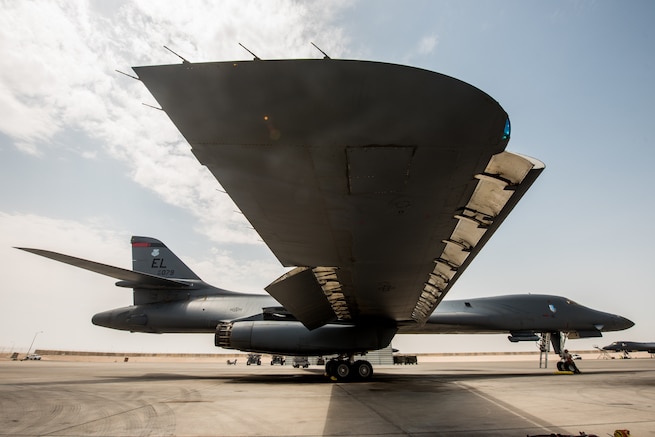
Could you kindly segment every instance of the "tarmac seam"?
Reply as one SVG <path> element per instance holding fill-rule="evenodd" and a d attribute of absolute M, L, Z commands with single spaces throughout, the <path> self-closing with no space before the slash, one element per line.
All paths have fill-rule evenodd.
<path fill-rule="evenodd" d="M 174 435 L 170 432 L 165 430 L 166 425 L 158 427 L 156 423 L 152 424 L 152 419 L 162 415 L 157 414 L 157 405 L 160 405 L 166 409 L 170 408 L 166 405 L 167 400 L 178 396 L 174 396 L 163 401 L 150 402 L 130 409 L 126 409 L 112 414 L 105 415 L 101 417 L 83 422 L 72 424 L 50 432 L 44 433 L 40 433 L 41 436 L 53 436 L 68 435 L 62 433 L 73 429 L 83 427 L 91 424 L 95 422 L 99 423 L 105 421 L 124 415 L 137 412 L 142 409 L 145 412 L 154 412 L 154 414 L 150 413 L 145 415 L 145 419 L 146 423 L 144 425 L 145 430 L 144 433 L 138 435 L 152 435 L 153 432 L 158 435 Z M 173 430 L 170 430 L 174 433 L 175 426 L 173 422 Z M 115 434 L 105 434 L 101 434 L 109 436 Z M 157 432 L 161 432 L 163 434 L 157 434 Z"/>
<path fill-rule="evenodd" d="M 528 422 L 533 425 L 537 428 L 545 431 L 549 434 L 553 434 L 555 435 L 560 431 L 555 431 L 551 429 L 543 424 L 536 421 L 526 415 L 520 414 L 509 405 L 503 402 L 488 395 L 482 393 L 476 389 L 460 382 L 454 381 L 453 383 L 461 388 L 506 411 Z"/>
<path fill-rule="evenodd" d="M 346 389 L 348 387 L 348 383 L 343 384 L 334 384 L 339 388 L 349 397 L 365 407 L 385 422 L 399 430 L 403 435 L 412 436 L 412 434 L 407 431 L 400 426 L 394 423 L 370 405 L 366 403 L 359 399 Z M 394 435 L 397 433 L 389 432 L 390 435 Z"/>

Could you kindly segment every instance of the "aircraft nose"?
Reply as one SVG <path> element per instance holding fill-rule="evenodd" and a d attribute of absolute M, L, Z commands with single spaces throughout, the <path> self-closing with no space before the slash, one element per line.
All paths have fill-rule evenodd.
<path fill-rule="evenodd" d="M 634 326 L 634 322 L 624 317 L 617 315 L 613 315 L 609 321 L 609 322 L 606 326 L 606 331 L 618 331 L 628 329 Z"/>
<path fill-rule="evenodd" d="M 634 322 L 626 318 L 616 314 L 606 313 L 601 313 L 599 317 L 593 317 L 597 321 L 603 321 L 596 326 L 599 331 L 619 331 L 628 329 L 634 326 Z"/>
<path fill-rule="evenodd" d="M 624 329 L 628 329 L 634 326 L 636 324 L 635 323 L 628 319 L 624 317 L 619 316 L 619 320 L 618 325 L 619 325 L 619 329 L 623 330 Z"/>

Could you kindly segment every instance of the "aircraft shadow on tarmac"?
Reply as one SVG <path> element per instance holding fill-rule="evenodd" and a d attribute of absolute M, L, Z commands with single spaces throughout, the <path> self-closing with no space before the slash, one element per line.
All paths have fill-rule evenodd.
<path fill-rule="evenodd" d="M 337 383 L 324 376 L 323 369 L 304 369 L 298 373 L 290 373 L 228 374 L 158 373 L 145 373 L 141 375 L 99 375 L 95 378 L 70 381 L 65 381 L 65 384 L 76 385 L 89 385 L 115 382 L 172 381 L 212 380 L 221 381 L 237 384 L 333 384 Z M 417 384 L 417 388 L 427 380 L 434 382 L 457 382 L 464 383 L 468 380 L 498 380 L 510 378 L 528 378 L 553 376 L 551 372 L 544 373 L 543 369 L 532 371 L 497 373 L 493 372 L 485 373 L 475 369 L 462 368 L 441 373 L 437 371 L 433 373 L 420 372 L 386 373 L 382 371 L 377 372 L 369 382 L 354 381 L 340 384 L 368 385 L 401 383 L 402 384 Z M 590 370 L 577 377 L 584 377 L 584 375 L 607 374 L 615 375 L 639 373 L 643 370 Z M 21 382 L 20 386 L 42 386 L 61 385 L 60 381 Z M 649 385 L 655 385 L 653 380 Z"/>
<path fill-rule="evenodd" d="M 309 369 L 294 374 L 273 372 L 262 374 L 220 375 L 206 375 L 175 373 L 147 373 L 142 375 L 126 376 L 107 376 L 103 379 L 98 379 L 83 381 L 75 381 L 79 384 L 115 381 L 155 381 L 214 380 L 242 384 L 314 384 L 318 383 L 331 384 L 336 383 L 325 376 L 322 369 Z M 363 385 L 367 384 L 414 383 L 421 384 L 427 380 L 449 382 L 465 382 L 469 380 L 496 380 L 512 378 L 552 377 L 556 369 L 544 373 L 544 369 L 529 371 L 498 373 L 485 373 L 475 369 L 452 369 L 447 372 L 441 373 L 437 372 L 431 373 L 391 373 L 377 372 L 370 381 L 353 381 L 342 384 L 350 384 Z M 591 370 L 584 371 L 584 375 L 610 374 L 615 375 L 640 373 L 648 370 Z M 575 377 L 585 377 L 581 375 Z"/>

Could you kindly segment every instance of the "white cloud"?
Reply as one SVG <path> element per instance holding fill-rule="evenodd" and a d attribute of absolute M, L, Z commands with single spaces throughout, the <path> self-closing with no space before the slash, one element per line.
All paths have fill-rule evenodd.
<path fill-rule="evenodd" d="M 413 43 L 413 46 L 409 47 L 406 54 L 403 59 L 403 63 L 410 65 L 417 63 L 417 59 L 426 57 L 433 54 L 438 44 L 438 37 L 434 34 L 428 34 Z"/>
<path fill-rule="evenodd" d="M 333 13 L 345 4 L 302 3 L 291 1 L 267 2 L 228 1 L 219 3 L 199 1 L 175 2 L 122 2 L 109 8 L 104 3 L 36 1 L 5 3 L 0 20 L 0 56 L 8 67 L 0 71 L 0 131 L 13 139 L 16 146 L 27 153 L 38 156 L 63 146 L 51 141 L 59 132 L 73 130 L 100 141 L 109 154 L 129 165 L 134 181 L 155 191 L 167 202 L 190 211 L 199 219 L 199 230 L 215 241 L 249 243 L 257 243 L 256 234 L 249 230 L 243 217 L 232 212 L 236 209 L 228 196 L 215 195 L 219 184 L 193 157 L 187 144 L 164 113 L 142 106 L 141 102 L 156 104 L 141 83 L 119 75 L 113 70 L 118 69 L 130 72 L 127 66 L 180 61 L 161 47 L 165 44 L 192 61 L 246 59 L 250 57 L 237 43 L 242 42 L 263 58 L 320 56 L 310 44 L 311 40 L 319 40 L 324 49 L 337 56 L 343 49 L 343 38 L 339 29 L 328 24 Z M 96 156 L 97 151 L 85 149 L 83 145 L 64 145 L 87 157 Z"/>
<path fill-rule="evenodd" d="M 308 43 L 317 36 L 328 37 L 321 43 L 335 55 L 341 50 L 339 29 L 329 26 L 330 8 L 319 3 L 271 2 L 126 2 L 113 9 L 84 2 L 36 2 L 5 3 L 0 25 L 0 51 L 6 64 L 12 67 L 0 69 L 0 131 L 14 139 L 15 145 L 27 153 L 38 156 L 57 147 L 52 140 L 62 130 L 78 131 L 93 139 L 100 139 L 110 154 L 128 164 L 136 182 L 157 192 L 165 201 L 190 211 L 200 220 L 200 230 L 216 241 L 256 242 L 242 217 L 233 213 L 235 207 L 227 196 L 216 196 L 217 181 L 193 157 L 186 143 L 163 113 L 142 106 L 140 102 L 155 103 L 142 84 L 119 75 L 114 70 L 132 65 L 179 61 L 161 47 L 167 45 L 193 61 L 250 57 L 236 44 L 241 41 L 263 57 L 315 56 L 319 53 Z M 94 157 L 97 151 L 86 150 L 83 145 L 67 145 L 87 157 Z"/>
<path fill-rule="evenodd" d="M 16 148 L 30 155 L 37 156 L 41 156 L 41 152 L 40 150 L 34 143 L 30 142 L 17 141 L 15 144 Z M 0 114 L 0 117 L 2 117 L 2 114 Z"/>
<path fill-rule="evenodd" d="M 6 259 L 10 258 L 8 254 L 16 254 L 14 246 L 32 247 L 70 253 L 76 256 L 93 258 L 104 263 L 111 263 L 126 268 L 130 267 L 129 263 L 128 244 L 130 236 L 127 232 L 109 229 L 104 222 L 98 220 L 85 223 L 69 220 L 60 220 L 33 214 L 14 214 L 0 211 L 0 248 Z M 48 247 L 44 247 L 44 242 L 48 242 Z"/>
<path fill-rule="evenodd" d="M 27 348 L 35 332 L 42 330 L 37 347 L 46 347 L 59 345 L 72 347 L 77 338 L 81 348 L 89 348 L 94 342 L 90 319 L 93 314 L 104 309 L 130 304 L 130 293 L 122 290 L 115 291 L 112 279 L 81 270 L 14 249 L 13 246 L 49 249 L 87 258 L 122 267 L 128 267 L 130 263 L 126 243 L 129 237 L 119 232 L 104 229 L 101 222 L 91 225 L 70 221 L 56 220 L 31 214 L 11 214 L 0 212 L 0 261 L 5 272 L 0 294 L 0 345 L 5 348 L 14 344 L 17 350 Z"/>
<path fill-rule="evenodd" d="M 437 45 L 438 40 L 436 35 L 429 35 L 425 36 L 419 41 L 417 49 L 418 53 L 424 55 L 432 53 L 435 49 Z"/>
<path fill-rule="evenodd" d="M 0 131 L 13 138 L 20 144 L 20 149 L 26 151 L 31 154 L 38 155 L 36 141 L 51 138 L 59 129 L 59 123 L 46 108 L 36 105 L 30 103 L 30 99 L 26 96 L 20 94 L 16 94 L 14 90 L 9 89 L 4 83 L 0 82 Z"/>
<path fill-rule="evenodd" d="M 256 257 L 242 259 L 235 257 L 234 253 L 217 247 L 212 247 L 209 254 L 198 260 L 192 258 L 187 261 L 194 266 L 194 271 L 205 281 L 219 287 L 233 291 L 246 292 L 264 293 L 264 287 L 289 270 L 269 260 Z"/>
<path fill-rule="evenodd" d="M 161 47 L 166 45 L 192 61 L 247 59 L 251 56 L 236 44 L 242 42 L 263 58 L 321 57 L 310 44 L 311 40 L 336 57 L 345 47 L 339 29 L 328 25 L 331 7 L 322 3 L 274 2 L 124 2 L 120 3 L 35 1 L 3 3 L 0 18 L 0 56 L 6 68 L 0 69 L 0 130 L 20 151 L 45 159 L 59 159 L 61 149 L 91 158 L 108 154 L 125 164 L 133 181 L 152 190 L 166 202 L 191 212 L 197 219 L 196 229 L 221 246 L 194 251 L 199 261 L 178 253 L 202 278 L 216 286 L 239 291 L 259 291 L 283 271 L 226 194 L 218 192 L 219 185 L 207 169 L 200 165 L 165 113 L 143 106 L 141 102 L 158 105 L 140 82 L 115 73 L 115 68 L 130 73 L 129 66 L 180 62 Z M 130 269 L 129 236 L 133 230 L 116 229 L 110 218 L 82 221 L 53 219 L 37 215 L 0 212 L 0 261 L 11 274 L 0 292 L 0 346 L 27 346 L 36 330 L 42 330 L 37 347 L 112 350 L 115 343 L 119 350 L 185 350 L 190 335 L 181 343 L 172 337 L 133 336 L 92 326 L 89 319 L 95 312 L 131 304 L 131 293 L 113 286 L 115 280 L 12 249 L 12 245 L 43 248 Z M 236 253 L 229 243 L 249 243 L 248 252 Z M 203 337 L 198 344 L 207 352 L 214 351 L 212 341 Z"/>

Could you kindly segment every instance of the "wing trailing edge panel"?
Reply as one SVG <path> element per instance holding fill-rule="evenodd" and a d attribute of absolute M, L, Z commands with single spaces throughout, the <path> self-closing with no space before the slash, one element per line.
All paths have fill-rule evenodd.
<path fill-rule="evenodd" d="M 502 152 L 492 157 L 484 171 L 474 176 L 478 181 L 470 200 L 452 216 L 457 222 L 452 234 L 444 240 L 445 246 L 443 252 L 434 259 L 435 266 L 428 275 L 420 296 L 412 313 L 412 318 L 421 325 L 425 322 L 455 281 L 506 217 L 544 168 L 544 164 L 535 159 L 508 152 Z"/>

